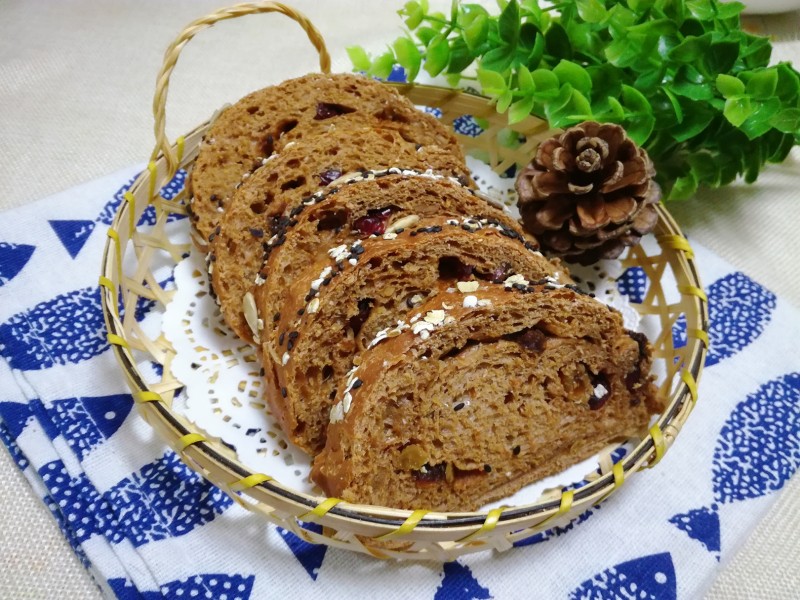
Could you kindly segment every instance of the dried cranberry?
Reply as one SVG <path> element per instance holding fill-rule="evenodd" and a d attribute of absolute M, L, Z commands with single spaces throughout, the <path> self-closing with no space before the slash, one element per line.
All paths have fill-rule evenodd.
<path fill-rule="evenodd" d="M 351 113 L 355 111 L 355 109 L 339 104 L 319 102 L 316 107 L 316 113 L 314 119 L 317 120 L 322 120 L 345 114 Z"/>
<path fill-rule="evenodd" d="M 319 174 L 318 177 L 320 181 L 320 186 L 326 186 L 342 176 L 342 171 L 339 169 L 331 168 Z"/>
<path fill-rule="evenodd" d="M 386 224 L 384 219 L 377 217 L 364 216 L 355 221 L 353 227 L 363 235 L 367 236 L 374 235 L 380 235 L 385 232 Z"/>
<path fill-rule="evenodd" d="M 368 211 L 367 215 L 359 218 L 353 224 L 353 228 L 364 236 L 377 235 L 381 235 L 385 233 L 387 221 L 392 211 L 388 208 L 382 209 L 372 209 Z"/>

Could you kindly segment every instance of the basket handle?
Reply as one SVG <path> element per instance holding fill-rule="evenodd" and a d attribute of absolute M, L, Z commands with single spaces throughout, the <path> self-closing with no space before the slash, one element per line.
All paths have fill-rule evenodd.
<path fill-rule="evenodd" d="M 166 103 L 170 77 L 183 48 L 196 34 L 220 21 L 252 14 L 278 12 L 297 22 L 307 34 L 308 38 L 319 54 L 320 70 L 324 73 L 330 73 L 330 58 L 323 39 L 320 33 L 306 16 L 290 7 L 278 2 L 261 2 L 240 4 L 224 8 L 196 20 L 189 24 L 169 46 L 165 52 L 163 65 L 158 75 L 153 103 L 154 125 L 156 144 L 151 156 L 151 161 L 155 160 L 160 152 L 164 155 L 168 172 L 173 174 L 177 171 L 179 160 L 166 136 L 165 130 L 166 122 Z"/>

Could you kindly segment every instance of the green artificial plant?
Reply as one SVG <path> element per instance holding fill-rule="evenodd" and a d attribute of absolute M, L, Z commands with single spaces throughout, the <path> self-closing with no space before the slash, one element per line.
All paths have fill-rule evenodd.
<path fill-rule="evenodd" d="M 427 0 L 409 1 L 400 12 L 409 30 L 374 58 L 358 45 L 347 49 L 355 68 L 385 79 L 395 65 L 403 66 L 410 81 L 423 69 L 432 77 L 444 74 L 452 86 L 464 79 L 473 80 L 512 124 L 531 114 L 547 119 L 552 127 L 564 127 L 586 120 L 619 123 L 651 156 L 667 199 L 683 199 L 692 196 L 700 184 L 713 188 L 732 182 L 739 174 L 752 183 L 766 162 L 781 162 L 800 139 L 800 74 L 787 62 L 768 67 L 772 48 L 768 39 L 742 31 L 739 17 L 743 4 L 713 0 L 580 0 L 546 5 L 535 0 L 498 0 L 499 14 L 492 14 L 481 5 L 453 1 L 449 15 L 430 11 Z"/>

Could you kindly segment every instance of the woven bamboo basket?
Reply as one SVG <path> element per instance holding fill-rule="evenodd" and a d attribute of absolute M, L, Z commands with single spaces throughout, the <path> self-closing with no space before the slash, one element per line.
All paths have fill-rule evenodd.
<path fill-rule="evenodd" d="M 182 48 L 197 33 L 219 21 L 256 13 L 279 12 L 299 23 L 318 52 L 321 71 L 329 72 L 330 60 L 320 34 L 305 16 L 280 3 L 238 4 L 192 22 L 168 48 L 158 79 L 153 105 L 157 143 L 148 167 L 127 191 L 108 233 L 100 279 L 107 335 L 143 417 L 190 467 L 230 495 L 237 503 L 306 540 L 386 558 L 409 558 L 449 560 L 463 554 L 486 549 L 507 550 L 516 542 L 556 525 L 562 525 L 610 496 L 640 469 L 654 467 L 669 449 L 697 401 L 697 386 L 706 354 L 708 321 L 706 299 L 699 281 L 692 250 L 664 206 L 658 206 L 659 220 L 655 233 L 657 251 L 633 248 L 623 266 L 641 266 L 651 283 L 644 299 L 635 309 L 658 321 L 659 335 L 652 340 L 655 360 L 667 371 L 659 392 L 668 399 L 668 406 L 638 445 L 617 462 L 601 461 L 598 477 L 577 490 L 562 488 L 545 493 L 534 503 L 469 513 L 444 513 L 350 504 L 335 498 L 318 497 L 299 492 L 239 461 L 234 453 L 219 441 L 198 432 L 198 427 L 172 408 L 173 398 L 182 385 L 169 371 L 175 352 L 163 335 L 148 336 L 133 317 L 138 299 L 152 300 L 163 309 L 175 293 L 162 288 L 153 273 L 156 264 L 176 264 L 189 249 L 189 244 L 173 243 L 164 232 L 170 215 L 186 215 L 186 190 L 167 200 L 157 192 L 180 168 L 190 171 L 209 121 L 171 144 L 165 136 L 165 108 L 169 79 Z M 439 108 L 446 124 L 463 115 L 474 115 L 490 125 L 479 137 L 460 137 L 466 152 L 480 151 L 497 173 L 528 162 L 540 141 L 552 133 L 545 121 L 532 117 L 511 127 L 523 136 L 526 142 L 514 150 L 498 144 L 497 133 L 507 127 L 505 115 L 498 115 L 485 98 L 450 89 L 420 85 L 401 85 L 396 88 L 416 104 Z M 147 383 L 136 365 L 149 360 L 163 366 L 163 374 L 157 383 Z M 671 330 L 680 317 L 685 318 L 688 344 L 675 349 Z M 152 204 L 158 217 L 153 227 L 136 228 L 142 212 Z M 321 524 L 313 531 L 300 525 L 309 522 Z M 672 289 L 661 286 L 667 280 Z"/>

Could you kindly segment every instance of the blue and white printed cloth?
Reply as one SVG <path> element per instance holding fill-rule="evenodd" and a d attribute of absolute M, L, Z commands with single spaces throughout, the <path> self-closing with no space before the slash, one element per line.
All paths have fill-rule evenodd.
<path fill-rule="evenodd" d="M 539 534 L 503 554 L 481 553 L 447 563 L 393 563 L 309 544 L 247 512 L 186 467 L 139 418 L 105 338 L 97 281 L 105 233 L 124 186 L 137 171 L 131 169 L 2 215 L 0 231 L 0 437 L 37 494 L 50 509 L 72 547 L 107 595 L 125 599 L 188 598 L 432 598 L 438 600 L 476 598 L 699 598 L 711 584 L 721 564 L 733 556 L 800 464 L 800 368 L 796 351 L 800 330 L 800 313 L 765 288 L 696 244 L 695 250 L 710 302 L 711 347 L 700 389 L 700 401 L 680 437 L 658 468 L 638 474 L 609 502 L 584 514 L 567 527 Z M 635 300 L 646 284 L 641 273 L 631 269 L 619 284 Z M 150 306 L 141 303 L 136 318 L 145 319 Z M 169 191 L 174 193 L 183 181 L 178 177 Z"/>

